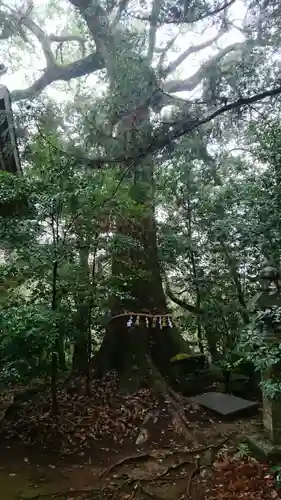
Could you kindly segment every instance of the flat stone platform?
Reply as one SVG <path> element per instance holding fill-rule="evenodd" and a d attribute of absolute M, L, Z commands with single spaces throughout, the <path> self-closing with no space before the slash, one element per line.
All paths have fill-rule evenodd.
<path fill-rule="evenodd" d="M 247 400 L 228 394 L 217 392 L 208 392 L 189 398 L 194 402 L 205 408 L 215 412 L 219 414 L 224 417 L 235 417 L 239 415 L 244 415 L 248 414 L 253 413 L 259 409 L 259 403 Z"/>

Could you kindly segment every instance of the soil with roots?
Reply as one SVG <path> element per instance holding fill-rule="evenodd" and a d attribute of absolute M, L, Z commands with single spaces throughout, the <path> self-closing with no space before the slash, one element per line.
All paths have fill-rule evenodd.
<path fill-rule="evenodd" d="M 225 422 L 175 393 L 160 397 L 145 389 L 129 395 L 119 395 L 117 374 L 111 373 L 105 379 L 91 383 L 91 395 L 87 395 L 84 381 L 77 379 L 74 384 L 61 386 L 59 390 L 59 415 L 51 416 L 51 394 L 44 388 L 25 396 L 6 397 L 6 407 L 2 396 L 2 416 L 0 442 L 0 479 L 1 483 L 0 500 L 57 499 L 68 500 L 111 499 L 198 500 L 279 499 L 279 494 L 274 475 L 266 466 L 251 458 L 243 442 L 244 436 L 260 428 L 259 417 Z"/>

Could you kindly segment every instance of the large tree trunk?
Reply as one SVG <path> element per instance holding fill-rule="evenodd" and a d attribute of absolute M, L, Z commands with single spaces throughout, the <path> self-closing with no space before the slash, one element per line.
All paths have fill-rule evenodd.
<path fill-rule="evenodd" d="M 178 377 L 174 364 L 170 362 L 171 357 L 181 352 L 191 352 L 176 328 L 147 327 L 141 320 L 139 327 L 127 327 L 127 321 L 130 316 L 127 312 L 155 315 L 163 315 L 167 313 L 166 299 L 163 288 L 157 249 L 157 236 L 154 209 L 154 192 L 153 159 L 146 157 L 145 161 L 124 160 L 123 168 L 127 173 L 128 196 L 130 201 L 130 209 L 118 220 L 112 264 L 113 281 L 118 285 L 114 296 L 111 301 L 112 318 L 103 343 L 95 361 L 96 374 L 102 376 L 111 369 L 116 369 L 120 377 L 120 388 L 127 390 L 133 390 L 145 385 L 162 390 L 166 387 L 165 379 L 170 383 L 175 382 Z M 109 20 L 100 3 L 96 2 L 90 4 L 89 0 L 71 0 L 72 4 L 79 8 L 95 41 L 97 50 L 104 60 L 108 76 L 111 95 L 118 96 L 118 104 L 112 115 L 112 125 L 118 124 L 118 139 L 121 143 L 124 158 L 131 158 L 140 148 L 150 144 L 152 139 L 149 109 L 156 91 L 159 93 L 157 79 L 151 66 L 151 54 L 144 57 L 131 45 L 125 32 L 123 37 L 118 30 L 112 31 Z M 121 313 L 126 315 L 117 318 Z"/>
<path fill-rule="evenodd" d="M 151 331 L 142 324 L 138 327 L 134 326 L 129 329 L 127 326 L 127 317 L 122 317 L 114 321 L 112 321 L 109 326 L 104 340 L 95 360 L 96 376 L 103 377 L 109 371 L 113 370 L 118 373 L 120 382 L 120 391 L 125 392 L 133 392 L 142 387 L 149 387 L 160 392 L 166 392 L 166 384 L 162 376 L 156 367 L 152 358 L 150 346 Z"/>
<path fill-rule="evenodd" d="M 115 281 L 119 283 L 118 290 L 119 294 L 112 298 L 111 309 L 113 318 L 109 324 L 104 341 L 94 361 L 96 376 L 102 377 L 110 370 L 116 370 L 120 378 L 120 389 L 129 391 L 148 386 L 158 391 L 165 391 L 167 384 L 180 390 L 181 384 L 179 366 L 171 362 L 172 357 L 180 353 L 186 353 L 191 354 L 190 348 L 175 326 L 153 327 L 151 318 L 148 328 L 145 322 L 145 315 L 163 315 L 168 314 L 166 299 L 163 287 L 157 248 L 157 237 L 153 198 L 153 165 L 146 163 L 131 175 L 131 183 L 130 196 L 132 201 L 142 206 L 135 217 L 131 215 L 118 222 L 116 238 L 117 242 L 112 264 L 112 273 Z M 141 313 L 139 326 L 126 326 L 131 312 L 136 314 Z"/>

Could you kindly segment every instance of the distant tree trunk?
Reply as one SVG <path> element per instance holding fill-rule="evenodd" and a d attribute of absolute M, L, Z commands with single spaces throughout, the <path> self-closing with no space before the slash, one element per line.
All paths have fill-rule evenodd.
<path fill-rule="evenodd" d="M 76 305 L 77 309 L 75 320 L 75 324 L 76 338 L 74 344 L 73 358 L 72 365 L 73 372 L 86 375 L 88 368 L 89 355 L 88 350 L 89 347 L 88 336 L 89 306 L 89 294 L 90 290 L 89 271 L 89 245 L 80 241 L 79 248 L 80 272 L 79 281 L 77 285 L 78 295 L 79 298 Z"/>
<path fill-rule="evenodd" d="M 238 302 L 240 315 L 242 320 L 245 325 L 249 323 L 249 314 L 247 308 L 246 302 L 243 291 L 237 267 L 237 263 L 229 247 L 226 242 L 226 235 L 222 232 L 220 237 L 218 239 L 224 253 L 226 262 L 228 266 L 231 278 L 234 284 L 236 291 L 236 295 Z M 212 172 L 213 178 L 215 185 L 222 187 L 223 183 L 220 176 L 217 171 L 216 164 L 212 158 L 207 154 L 207 158 L 212 168 Z M 224 221 L 225 217 L 225 212 L 224 207 L 220 205 L 218 213 L 220 220 Z"/>
<path fill-rule="evenodd" d="M 220 239 L 220 243 L 224 252 L 225 258 L 229 268 L 230 275 L 235 286 L 237 299 L 240 307 L 239 310 L 243 322 L 246 326 L 250 320 L 246 302 L 243 291 L 239 275 L 237 268 L 237 264 L 235 259 L 232 255 L 223 239 Z"/>
<path fill-rule="evenodd" d="M 98 238 L 99 236 L 97 231 L 94 240 L 94 244 L 93 259 L 91 268 L 90 287 L 90 292 L 88 312 L 88 331 L 87 338 L 88 342 L 87 351 L 88 358 L 87 363 L 86 388 L 88 396 L 90 396 L 91 392 L 91 368 L 92 346 L 92 337 L 91 333 L 92 321 L 92 313 L 95 301 L 96 285 L 96 266 L 98 243 Z"/>
<path fill-rule="evenodd" d="M 51 382 L 52 404 L 52 413 L 55 417 L 58 413 L 57 384 L 58 378 L 58 330 L 56 324 L 55 333 L 56 337 L 53 344 L 51 362 Z M 57 287 L 58 265 L 57 259 L 53 264 L 52 283 L 52 300 L 51 305 L 52 311 L 55 315 L 57 308 Z"/>
<path fill-rule="evenodd" d="M 65 352 L 65 343 L 62 334 L 61 334 L 58 340 L 58 359 L 59 369 L 66 372 L 67 368 Z"/>
<path fill-rule="evenodd" d="M 190 250 L 189 252 L 192 269 L 195 284 L 196 296 L 196 307 L 199 311 L 201 308 L 201 291 L 199 286 L 197 269 L 196 262 L 196 258 L 192 246 L 192 210 L 189 196 L 187 201 L 188 221 L 188 232 L 190 244 Z M 199 349 L 202 354 L 204 353 L 203 335 L 202 326 L 202 320 L 201 315 L 196 315 L 197 327 L 197 332 Z"/>

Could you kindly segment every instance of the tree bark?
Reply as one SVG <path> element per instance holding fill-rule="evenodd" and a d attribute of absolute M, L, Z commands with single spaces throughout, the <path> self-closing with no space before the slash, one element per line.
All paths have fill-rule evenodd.
<path fill-rule="evenodd" d="M 75 321 L 76 331 L 76 339 L 74 345 L 72 365 L 73 372 L 82 374 L 86 374 L 88 369 L 88 363 L 89 359 L 88 352 L 88 335 L 89 305 L 89 290 L 90 286 L 89 277 L 89 266 L 88 262 L 89 254 L 89 245 L 80 241 L 79 255 L 80 265 L 80 279 L 78 285 L 78 295 L 79 299 L 76 305 L 77 309 Z"/>
<path fill-rule="evenodd" d="M 170 358 L 180 352 L 191 352 L 176 328 L 147 327 L 142 321 L 139 327 L 127 327 L 128 317 L 114 318 L 114 316 L 128 312 L 162 315 L 167 313 L 166 299 L 163 287 L 157 248 L 157 232 L 154 209 L 154 165 L 151 156 L 140 162 L 126 160 L 142 147 L 151 144 L 151 126 L 149 116 L 149 107 L 157 86 L 157 81 L 149 58 L 139 57 L 117 32 L 113 33 L 103 8 L 98 2 L 91 6 L 88 0 L 70 0 L 80 10 L 96 43 L 97 50 L 104 59 L 112 95 L 118 95 L 119 101 L 113 124 L 118 123 L 118 137 L 124 153 L 123 167 L 127 173 L 128 198 L 130 207 L 124 217 L 118 216 L 116 223 L 115 247 L 112 262 L 112 276 L 116 286 L 116 293 L 111 299 L 112 320 L 109 324 L 102 346 L 95 359 L 95 372 L 101 376 L 111 369 L 115 369 L 119 373 L 121 389 L 130 391 L 146 385 L 153 388 L 164 390 L 167 380 L 171 383 L 176 381 L 177 375 Z M 120 67 L 124 67 L 124 78 L 126 69 L 131 69 L 128 87 L 120 77 Z M 136 61 L 132 68 L 132 61 Z"/>
<path fill-rule="evenodd" d="M 189 347 L 176 327 L 145 326 L 145 318 L 140 317 L 140 327 L 134 326 L 128 328 L 127 324 L 130 314 L 114 319 L 114 316 L 128 312 L 158 315 L 168 314 L 168 310 L 162 280 L 158 256 L 156 224 L 154 213 L 153 194 L 153 163 L 147 164 L 138 167 L 131 176 L 132 187 L 129 192 L 132 201 L 142 205 L 142 213 L 135 217 L 128 217 L 117 224 L 116 240 L 120 243 L 120 238 L 127 243 L 123 245 L 118 244 L 112 260 L 112 273 L 114 281 L 118 283 L 118 295 L 112 298 L 111 307 L 113 319 L 109 324 L 105 338 L 100 349 L 94 361 L 95 375 L 101 377 L 111 370 L 116 370 L 120 379 L 120 389 L 129 391 L 148 386 L 158 391 L 165 391 L 167 384 L 181 391 L 180 368 L 171 362 L 172 357 L 180 353 L 192 354 Z"/>

